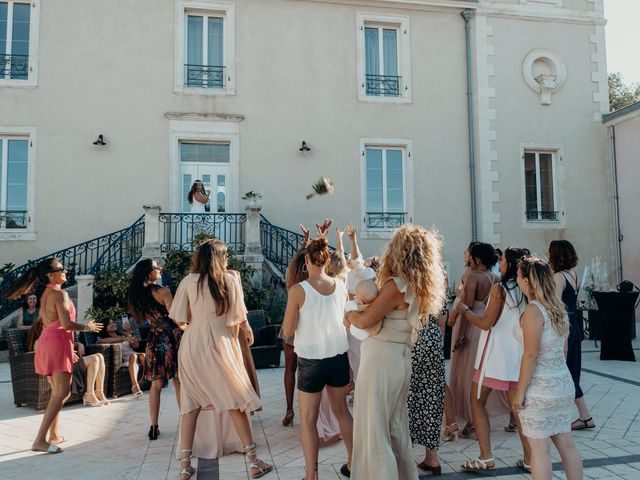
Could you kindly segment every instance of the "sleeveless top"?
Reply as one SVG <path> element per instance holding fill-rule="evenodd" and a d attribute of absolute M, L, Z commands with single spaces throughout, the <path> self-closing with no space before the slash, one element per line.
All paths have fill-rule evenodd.
<path fill-rule="evenodd" d="M 24 308 L 22 314 L 23 312 L 23 326 L 31 326 L 35 320 L 37 320 L 39 313 L 38 309 L 35 309 L 34 312 L 30 313 L 28 312 L 26 308 Z"/>
<path fill-rule="evenodd" d="M 383 318 L 381 326 L 377 334 L 372 335 L 368 338 L 385 342 L 406 344 L 411 346 L 415 344 L 418 331 L 423 327 L 419 313 L 418 304 L 412 291 L 404 280 L 399 277 L 392 277 L 399 291 L 404 294 L 404 301 L 409 305 L 407 309 L 403 310 L 394 310 L 390 312 Z"/>
<path fill-rule="evenodd" d="M 510 382 L 517 382 L 519 377 L 520 362 L 523 354 L 523 346 L 513 335 L 514 328 L 518 326 L 520 317 L 526 305 L 522 294 L 514 281 L 509 281 L 509 290 L 500 285 L 505 297 L 505 302 L 500 316 L 494 325 L 487 331 L 482 329 L 474 367 L 481 370 L 478 385 L 478 398 L 480 398 L 481 387 L 485 376 L 498 380 Z"/>
<path fill-rule="evenodd" d="M 305 299 L 302 307 L 299 311 L 299 315 L 294 342 L 294 350 L 299 357 L 306 359 L 319 359 L 330 358 L 346 352 L 349 348 L 346 330 L 343 324 L 343 319 L 347 293 L 345 284 L 338 279 L 334 279 L 335 288 L 333 294 L 323 295 L 319 293 L 306 281 L 299 283 L 305 293 Z"/>
<path fill-rule="evenodd" d="M 561 298 L 565 306 L 570 322 L 574 322 L 577 316 L 577 301 L 579 286 L 577 290 L 575 289 L 573 281 L 578 279 L 573 278 L 564 271 L 563 271 L 561 272 L 565 279 L 565 287 L 563 290 Z"/>

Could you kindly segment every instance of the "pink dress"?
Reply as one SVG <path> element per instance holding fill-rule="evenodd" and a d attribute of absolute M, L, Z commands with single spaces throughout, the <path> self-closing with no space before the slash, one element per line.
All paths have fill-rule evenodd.
<path fill-rule="evenodd" d="M 73 373 L 73 333 L 64 329 L 59 319 L 57 319 L 44 328 L 39 338 L 34 360 L 36 373 L 42 375 L 50 376 L 54 373 L 59 372 Z M 69 299 L 70 320 L 75 323 L 76 317 L 76 312 L 74 304 Z M 47 288 L 51 288 L 56 290 L 60 290 L 60 286 L 53 286 L 47 285 Z M 42 311 L 43 307 L 40 308 L 40 317 L 43 318 Z"/>

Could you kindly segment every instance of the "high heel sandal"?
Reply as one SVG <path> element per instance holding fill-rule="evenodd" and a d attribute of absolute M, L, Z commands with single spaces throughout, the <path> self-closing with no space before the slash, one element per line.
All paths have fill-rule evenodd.
<path fill-rule="evenodd" d="M 97 397 L 102 404 L 103 405 L 110 405 L 110 401 L 106 398 L 102 390 L 97 390 L 95 391 L 96 395 L 96 399 Z"/>
<path fill-rule="evenodd" d="M 83 405 L 86 406 L 88 405 L 92 407 L 99 407 L 103 405 L 101 401 L 98 399 L 94 393 L 85 393 L 83 396 Z"/>
<path fill-rule="evenodd" d="M 132 392 L 134 395 L 137 400 L 143 396 L 143 393 L 139 385 L 135 385 L 137 386 L 132 387 Z M 133 390 L 137 388 L 137 392 Z"/>
<path fill-rule="evenodd" d="M 155 440 L 158 438 L 159 434 L 159 430 L 158 425 L 151 425 L 148 434 L 148 436 L 150 440 Z"/>
<path fill-rule="evenodd" d="M 444 442 L 448 442 L 455 441 L 456 439 L 456 434 L 459 430 L 457 423 L 453 423 L 451 424 L 446 426 L 443 435 L 443 440 Z"/>
<path fill-rule="evenodd" d="M 273 470 L 273 466 L 264 462 L 257 457 L 256 450 L 256 444 L 255 443 L 243 447 L 245 457 L 249 462 L 249 468 L 251 477 L 255 479 L 261 477 L 265 475 Z"/>
<path fill-rule="evenodd" d="M 191 456 L 192 449 L 182 449 L 181 452 L 189 452 L 189 455 L 180 459 L 180 464 L 181 470 L 178 477 L 182 480 L 184 475 L 187 477 L 183 480 L 189 480 L 196 472 L 195 468 L 191 464 L 192 454 Z"/>
<path fill-rule="evenodd" d="M 295 415 L 294 411 L 292 410 L 287 410 L 286 414 L 282 421 L 282 425 L 285 426 L 289 426 L 289 425 L 293 426 L 293 419 Z"/>
<path fill-rule="evenodd" d="M 418 468 L 426 472 L 430 472 L 432 476 L 440 476 L 441 474 L 441 467 L 440 465 L 436 466 L 433 466 L 429 465 L 424 461 L 416 465 Z"/>

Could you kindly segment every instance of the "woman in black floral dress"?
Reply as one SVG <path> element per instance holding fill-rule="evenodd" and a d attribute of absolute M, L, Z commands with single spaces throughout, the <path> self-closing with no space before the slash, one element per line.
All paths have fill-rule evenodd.
<path fill-rule="evenodd" d="M 425 459 L 417 466 L 422 470 L 437 475 L 441 475 L 441 468 L 437 454 L 440 443 L 440 433 L 443 419 L 445 386 L 445 372 L 442 335 L 437 319 L 432 317 L 425 327 L 419 331 L 419 337 L 412 350 L 412 371 L 408 401 L 409 413 L 409 424 L 412 443 L 426 446 Z"/>
<path fill-rule="evenodd" d="M 173 379 L 178 405 L 180 405 L 180 386 L 178 378 L 178 351 L 182 330 L 169 318 L 168 314 L 173 298 L 168 288 L 162 287 L 155 283 L 160 277 L 161 268 L 151 259 L 143 259 L 135 266 L 130 284 L 128 296 L 130 310 L 137 322 L 141 324 L 146 320 L 151 324 L 146 344 L 144 368 L 144 378 L 152 383 L 149 395 L 149 408 L 151 420 L 151 425 L 148 435 L 151 440 L 156 440 L 159 434 L 158 423 L 161 390 L 168 385 L 169 380 Z"/>

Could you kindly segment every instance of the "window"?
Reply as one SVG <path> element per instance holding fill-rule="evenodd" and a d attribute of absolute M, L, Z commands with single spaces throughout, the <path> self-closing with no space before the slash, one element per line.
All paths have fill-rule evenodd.
<path fill-rule="evenodd" d="M 358 14 L 358 67 L 359 99 L 364 101 L 405 103 L 411 101 L 411 76 L 409 34 L 409 18 L 376 14 Z"/>
<path fill-rule="evenodd" d="M 29 206 L 31 201 L 30 174 L 29 156 L 30 142 L 29 137 L 10 134 L 0 134 L 0 238 L 6 237 L 1 232 L 16 233 L 24 233 L 29 231 L 31 214 Z M 10 237 L 14 239 L 19 237 Z"/>
<path fill-rule="evenodd" d="M 555 180 L 554 175 L 554 152 L 544 151 L 525 151 L 523 156 L 524 162 L 525 204 L 525 214 L 527 222 L 546 221 L 559 221 L 559 213 L 557 208 Z"/>
<path fill-rule="evenodd" d="M 179 1 L 176 24 L 176 92 L 183 93 L 208 95 L 235 94 L 234 63 L 234 7 L 232 3 L 201 1 Z"/>
<path fill-rule="evenodd" d="M 0 1 L 0 85 L 20 85 L 35 86 L 35 74 L 37 38 L 33 38 L 33 26 L 38 17 L 39 8 L 29 2 L 19 1 Z"/>
<path fill-rule="evenodd" d="M 409 221 L 407 203 L 407 194 L 405 186 L 407 149 L 402 146 L 388 146 L 366 145 L 364 151 L 364 226 L 366 230 L 387 229 L 393 229 Z"/>

